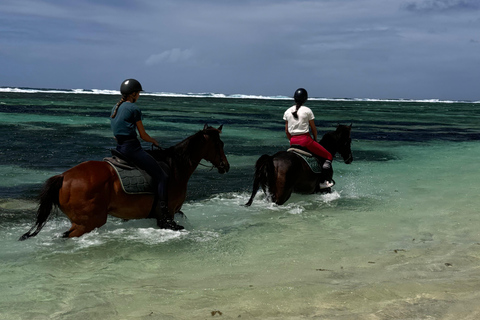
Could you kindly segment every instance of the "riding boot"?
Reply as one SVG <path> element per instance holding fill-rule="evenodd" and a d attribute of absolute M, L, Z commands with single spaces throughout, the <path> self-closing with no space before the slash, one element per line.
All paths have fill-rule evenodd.
<path fill-rule="evenodd" d="M 325 160 L 322 166 L 322 169 L 325 170 L 333 170 L 332 168 L 332 164 L 331 160 Z M 332 174 L 333 176 L 333 171 Z"/>
<path fill-rule="evenodd" d="M 320 190 L 325 189 L 332 188 L 335 184 L 335 183 L 333 179 L 333 173 L 332 162 L 329 160 L 325 160 L 325 161 L 322 166 L 322 175 L 323 181 L 319 185 Z"/>
<path fill-rule="evenodd" d="M 156 212 L 157 212 L 159 216 L 157 218 L 157 225 L 162 229 L 168 229 L 176 231 L 181 230 L 185 229 L 184 228 L 183 226 L 179 225 L 172 219 L 170 217 L 168 210 L 168 206 L 166 202 L 164 201 L 159 201 L 156 208 Z"/>
<path fill-rule="evenodd" d="M 320 190 L 325 189 L 326 189 L 330 188 L 334 186 L 334 184 L 333 180 L 331 181 L 329 181 L 325 180 L 325 181 L 320 183 L 319 186 Z"/>

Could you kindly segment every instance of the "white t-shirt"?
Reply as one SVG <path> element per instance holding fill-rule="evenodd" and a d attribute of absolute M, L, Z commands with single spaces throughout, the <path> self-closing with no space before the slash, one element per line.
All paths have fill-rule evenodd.
<path fill-rule="evenodd" d="M 292 113 L 297 109 L 295 105 L 285 111 L 283 119 L 288 122 L 288 130 L 291 135 L 297 135 L 307 133 L 309 132 L 309 121 L 314 119 L 314 115 L 310 108 L 305 106 L 301 106 L 298 110 L 297 114 L 299 119 L 295 119 Z"/>

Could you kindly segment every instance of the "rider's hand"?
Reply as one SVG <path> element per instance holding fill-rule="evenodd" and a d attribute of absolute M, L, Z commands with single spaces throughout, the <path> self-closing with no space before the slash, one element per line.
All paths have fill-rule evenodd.
<path fill-rule="evenodd" d="M 151 139 L 153 140 L 151 141 L 153 145 L 159 148 L 160 148 L 159 144 L 155 139 Z"/>

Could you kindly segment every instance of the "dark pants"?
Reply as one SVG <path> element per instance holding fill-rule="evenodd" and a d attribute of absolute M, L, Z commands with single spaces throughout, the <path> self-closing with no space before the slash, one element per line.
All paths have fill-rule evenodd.
<path fill-rule="evenodd" d="M 117 145 L 116 150 L 124 155 L 135 164 L 140 168 L 144 170 L 152 177 L 154 185 L 158 186 L 157 187 L 157 195 L 160 201 L 162 201 L 166 203 L 168 199 L 167 188 L 168 175 L 160 166 L 154 158 L 150 155 L 142 148 L 139 139 L 131 139 L 129 140 L 123 141 Z"/>

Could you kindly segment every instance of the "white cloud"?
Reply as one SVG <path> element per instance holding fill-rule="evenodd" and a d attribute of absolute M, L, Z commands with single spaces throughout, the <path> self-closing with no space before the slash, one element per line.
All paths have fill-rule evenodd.
<path fill-rule="evenodd" d="M 164 62 L 171 63 L 175 63 L 183 61 L 187 61 L 191 59 L 194 55 L 193 50 L 189 49 L 182 50 L 178 48 L 176 48 L 169 50 L 165 51 L 159 54 L 153 54 L 147 59 L 145 63 L 150 66 L 153 65 L 160 64 Z"/>

